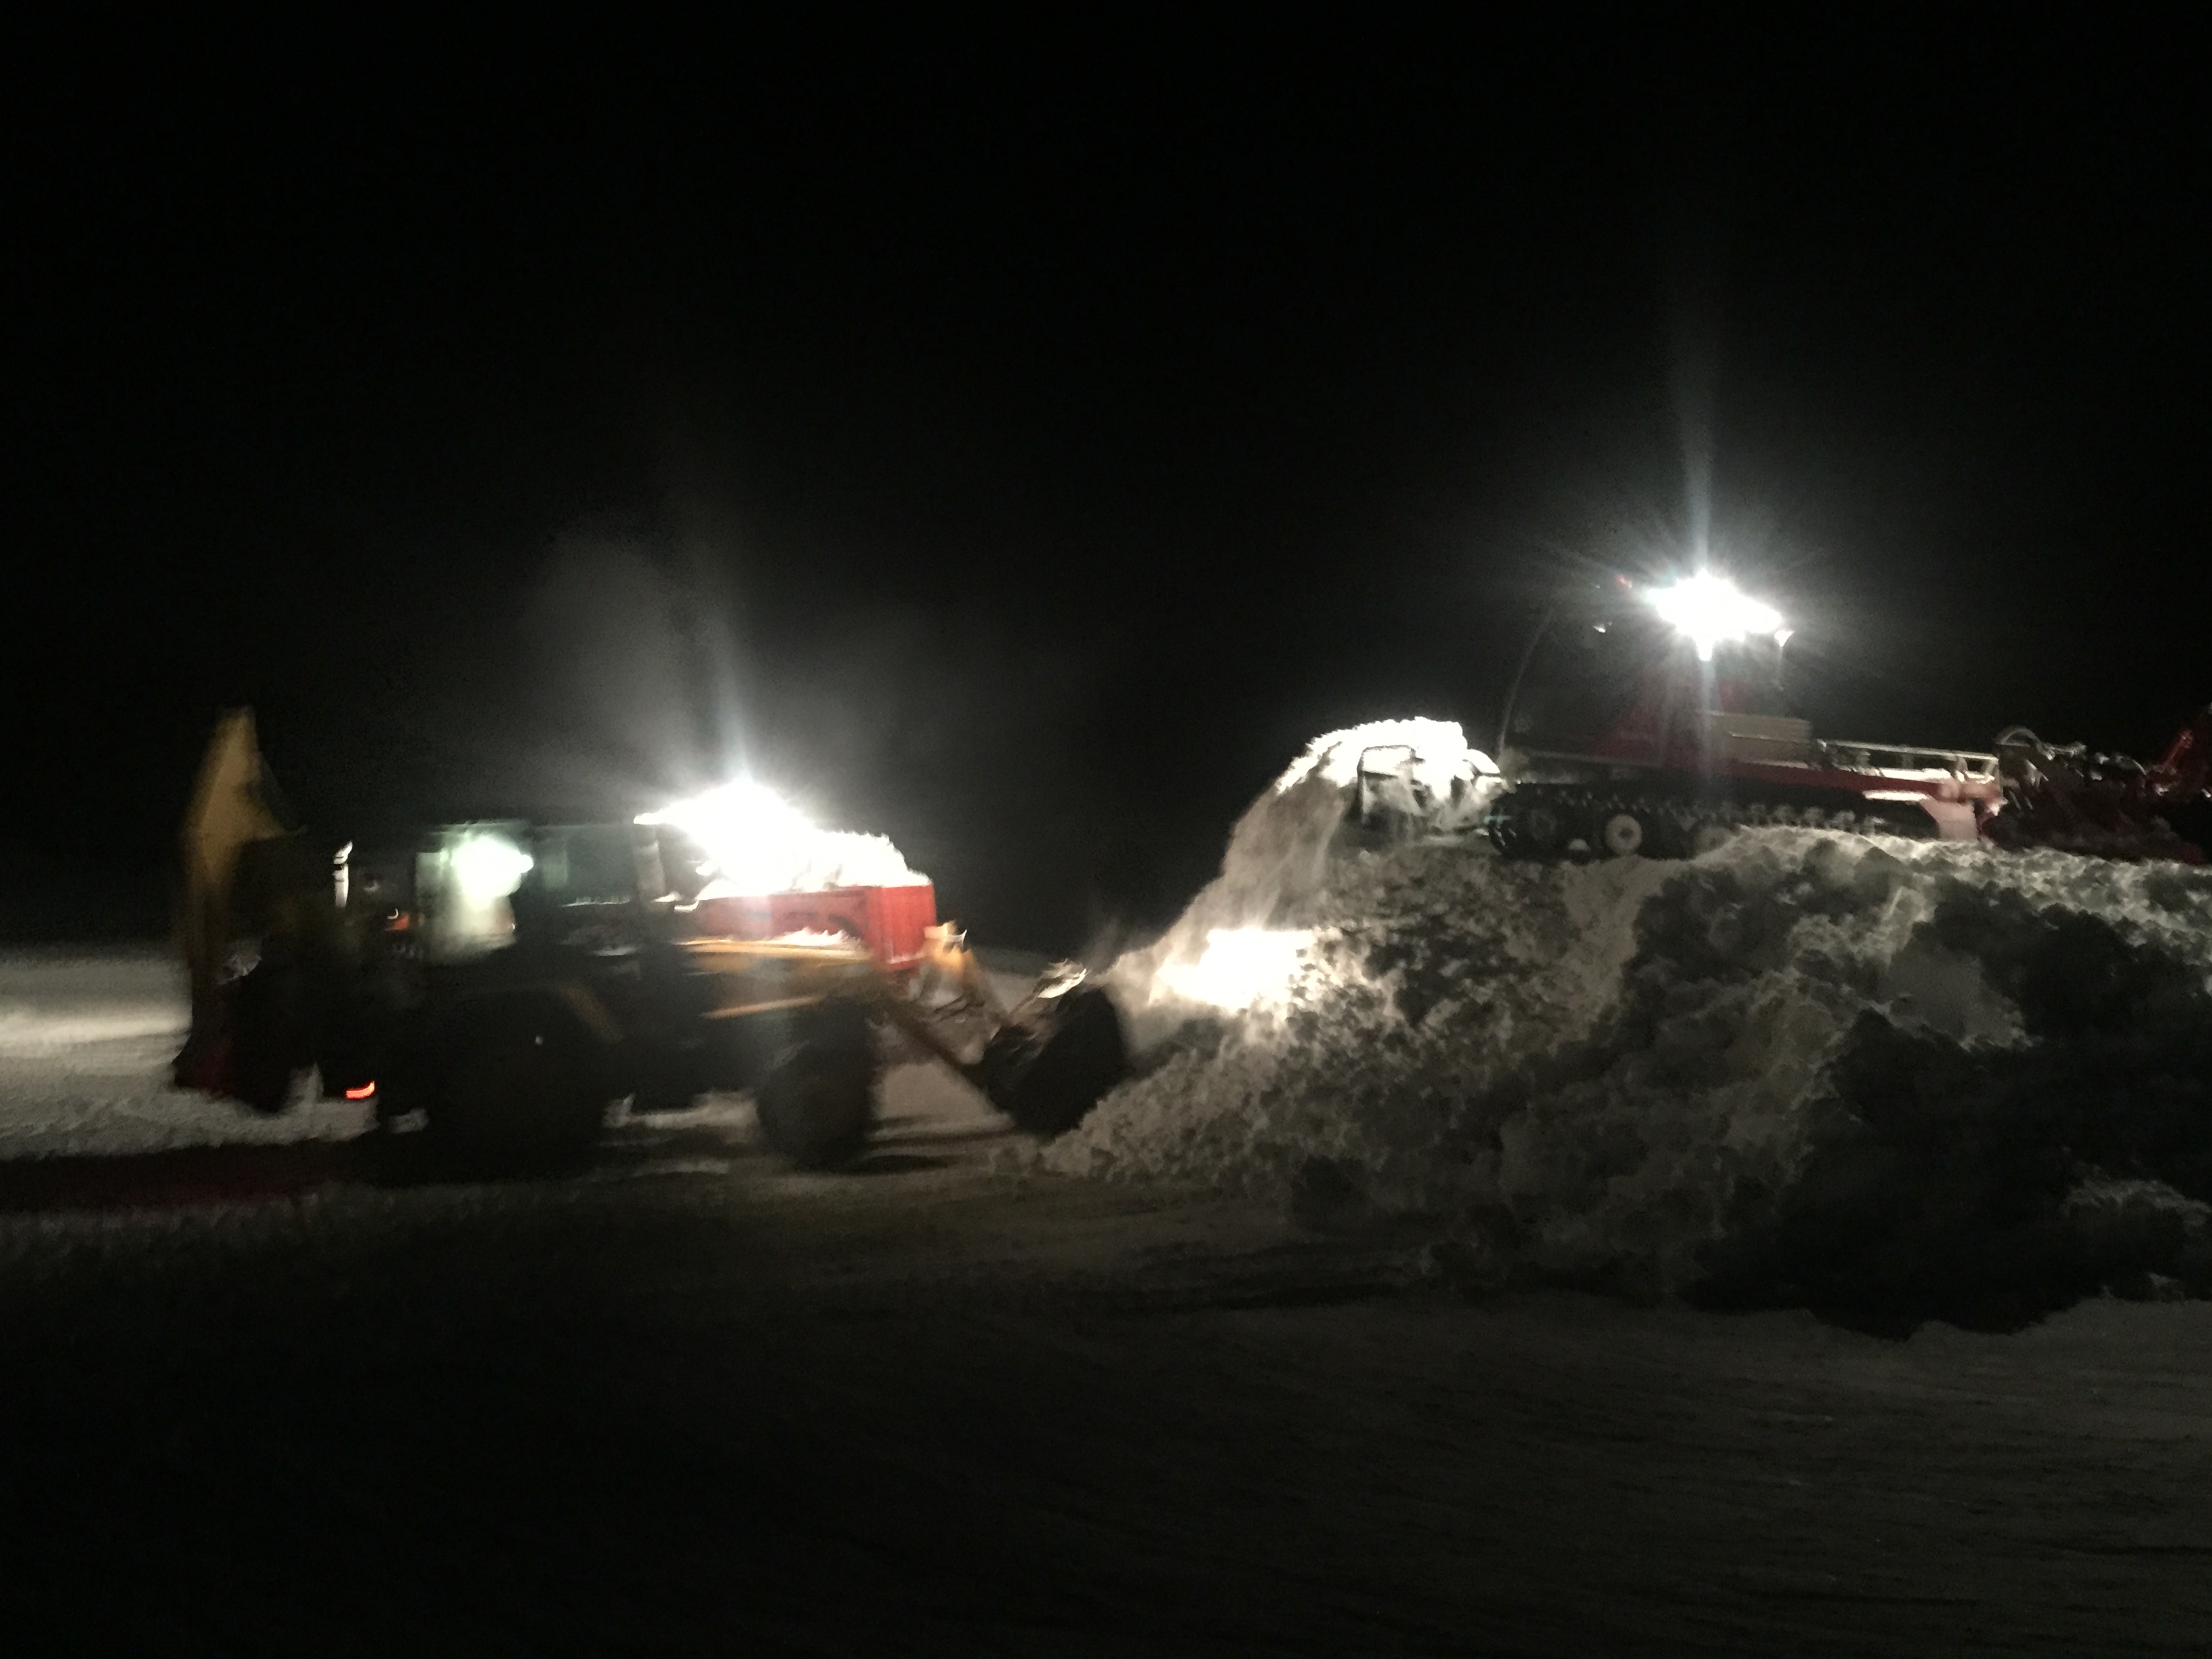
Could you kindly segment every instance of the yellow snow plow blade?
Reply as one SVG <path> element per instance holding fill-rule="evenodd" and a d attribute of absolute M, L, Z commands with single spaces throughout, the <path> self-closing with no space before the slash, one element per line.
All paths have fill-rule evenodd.
<path fill-rule="evenodd" d="M 268 803 L 252 713 L 241 708 L 222 716 L 203 760 L 180 836 L 184 882 L 179 919 L 179 942 L 188 969 L 192 1012 L 192 1046 L 208 1041 L 219 1020 L 217 988 L 224 955 L 229 946 L 232 889 L 241 852 L 249 844 L 280 837 L 288 832 Z"/>

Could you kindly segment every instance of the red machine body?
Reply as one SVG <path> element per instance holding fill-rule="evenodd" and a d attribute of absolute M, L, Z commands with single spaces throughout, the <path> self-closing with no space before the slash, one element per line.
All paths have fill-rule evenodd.
<path fill-rule="evenodd" d="M 745 896 L 702 896 L 690 910 L 690 931 L 697 936 L 769 940 L 797 933 L 842 934 L 866 946 L 871 957 L 886 973 L 902 974 L 913 970 L 923 959 L 926 932 L 937 924 L 933 884 L 924 881 L 907 884 L 857 886 Z"/>
<path fill-rule="evenodd" d="M 1932 820 L 1935 832 L 1944 839 L 1973 840 L 2004 802 L 2004 792 L 1995 754 L 1902 744 L 1814 738 L 1809 721 L 1759 710 L 1765 684 L 1745 674 L 1715 673 L 1684 664 L 1678 659 L 1653 665 L 1644 675 L 1636 695 L 1613 726 L 1594 738 L 1584 753 L 1547 756 L 1547 759 L 1593 761 L 1692 781 L 1709 793 L 1717 785 L 1738 799 L 1805 804 L 1850 795 L 1916 808 Z"/>
<path fill-rule="evenodd" d="M 1732 827 L 1767 824 L 1856 828 L 1965 841 L 1978 840 L 2007 799 L 1996 755 L 1906 744 L 1815 738 L 1810 723 L 1790 713 L 1782 682 L 1786 633 L 1735 641 L 1700 656 L 1625 586 L 1559 612 L 1533 641 L 1508 706 L 1500 757 L 1514 787 L 1494 805 L 1487 827 L 1500 849 L 1518 856 L 1559 856 L 1581 847 L 1593 853 L 1681 854 Z"/>

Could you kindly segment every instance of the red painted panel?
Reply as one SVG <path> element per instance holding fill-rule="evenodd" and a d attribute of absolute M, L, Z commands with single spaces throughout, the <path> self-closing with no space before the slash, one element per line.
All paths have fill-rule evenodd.
<path fill-rule="evenodd" d="M 904 885 L 836 888 L 810 891 L 702 899 L 690 913 L 690 931 L 695 936 L 763 939 L 802 932 L 844 933 L 864 943 L 879 964 L 892 971 L 910 968 L 920 960 L 925 930 L 936 923 L 933 885 L 925 882 Z"/>

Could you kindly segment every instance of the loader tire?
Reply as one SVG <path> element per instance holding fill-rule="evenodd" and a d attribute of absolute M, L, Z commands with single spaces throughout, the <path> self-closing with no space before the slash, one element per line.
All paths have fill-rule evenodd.
<path fill-rule="evenodd" d="M 243 976 L 233 988 L 230 1088 L 234 1097 L 258 1114 L 274 1115 L 289 1109 L 299 1066 L 295 1061 L 301 1047 L 301 988 L 296 971 L 264 962 Z"/>
<path fill-rule="evenodd" d="M 1128 1074 L 1127 1048 L 1117 1010 L 1104 991 L 1085 986 L 1066 994 L 1043 1020 L 1031 1024 L 1011 1021 L 993 1036 L 981 1059 L 980 1069 L 986 1096 L 1024 1131 L 1044 1139 L 1074 1128 L 1103 1095 Z"/>
<path fill-rule="evenodd" d="M 772 1150 L 798 1168 L 819 1170 L 849 1164 L 864 1151 L 875 1124 L 877 1058 L 866 1012 L 854 1003 L 835 1000 L 802 1012 L 793 1043 L 754 1090 L 756 1110 L 763 1142 Z"/>
<path fill-rule="evenodd" d="M 475 1021 L 459 1036 L 428 1114 L 428 1132 L 441 1162 L 469 1173 L 495 1173 L 573 1165 L 587 1158 L 604 1127 L 608 1103 L 594 1056 L 574 1031 L 550 1008 L 523 1008 Z"/>

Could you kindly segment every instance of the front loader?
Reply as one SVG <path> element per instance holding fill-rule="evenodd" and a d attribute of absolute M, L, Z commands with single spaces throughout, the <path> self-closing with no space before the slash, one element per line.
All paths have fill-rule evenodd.
<path fill-rule="evenodd" d="M 434 826 L 387 847 L 321 847 L 290 822 L 260 763 L 250 714 L 240 710 L 218 726 L 185 827 L 181 941 L 192 985 L 192 1030 L 174 1066 L 177 1083 L 281 1112 L 311 1070 L 325 1096 L 373 1100 L 381 1126 L 416 1132 L 453 1167 L 485 1168 L 576 1158 L 590 1149 L 617 1100 L 640 1114 L 681 1110 L 708 1092 L 751 1091 L 765 1142 L 798 1166 L 832 1168 L 863 1152 L 875 1121 L 877 1086 L 892 1032 L 960 1073 L 1021 1128 L 1045 1136 L 1070 1128 L 1126 1071 L 1126 1048 L 1115 1006 L 1073 966 L 1055 969 L 1007 1009 L 957 929 L 937 922 L 928 884 L 702 899 L 690 852 L 672 830 L 646 823 L 550 825 L 501 821 Z"/>

